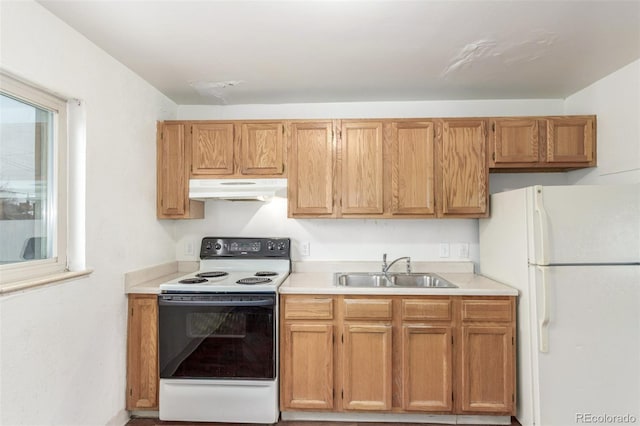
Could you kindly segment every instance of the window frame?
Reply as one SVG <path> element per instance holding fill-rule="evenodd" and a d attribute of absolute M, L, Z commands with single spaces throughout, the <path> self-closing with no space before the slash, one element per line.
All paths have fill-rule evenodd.
<path fill-rule="evenodd" d="M 0 293 L 6 288 L 21 282 L 31 280 L 38 280 L 68 271 L 68 154 L 68 100 L 55 95 L 50 92 L 19 80 L 5 72 L 0 70 L 0 93 L 5 94 L 20 101 L 55 113 L 53 127 L 52 162 L 53 172 L 54 190 L 50 201 L 52 208 L 48 218 L 54 238 L 52 258 L 42 259 L 0 265 Z"/>

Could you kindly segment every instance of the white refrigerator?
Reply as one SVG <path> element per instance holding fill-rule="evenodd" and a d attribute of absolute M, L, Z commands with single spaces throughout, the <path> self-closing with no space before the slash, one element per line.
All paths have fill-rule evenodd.
<path fill-rule="evenodd" d="M 536 186 L 491 195 L 491 217 L 479 221 L 480 273 L 518 289 L 517 417 L 522 425 L 562 426 L 581 424 L 640 424 L 640 184 L 600 186 Z"/>

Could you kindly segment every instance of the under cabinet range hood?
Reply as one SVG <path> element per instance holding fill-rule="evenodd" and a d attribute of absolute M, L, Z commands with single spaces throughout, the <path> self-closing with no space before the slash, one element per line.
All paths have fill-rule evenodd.
<path fill-rule="evenodd" d="M 279 196 L 286 197 L 287 179 L 189 179 L 189 198 L 199 200 L 213 199 L 235 201 L 266 201 L 275 196 Z"/>

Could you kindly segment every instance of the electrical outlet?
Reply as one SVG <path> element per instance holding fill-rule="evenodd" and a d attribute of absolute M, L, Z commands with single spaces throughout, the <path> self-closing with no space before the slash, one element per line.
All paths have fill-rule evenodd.
<path fill-rule="evenodd" d="M 302 256 L 309 256 L 310 254 L 310 242 L 306 241 L 300 244 L 300 252 Z"/>
<path fill-rule="evenodd" d="M 467 243 L 461 243 L 458 248 L 458 257 L 462 259 L 467 259 L 469 256 L 469 244 Z"/>
<path fill-rule="evenodd" d="M 194 249 L 194 245 L 193 241 L 188 241 L 185 243 L 184 250 L 184 254 L 190 256 L 194 255 L 195 254 Z"/>
<path fill-rule="evenodd" d="M 448 258 L 450 255 L 450 247 L 449 243 L 440 243 L 439 248 L 439 257 L 442 258 Z"/>

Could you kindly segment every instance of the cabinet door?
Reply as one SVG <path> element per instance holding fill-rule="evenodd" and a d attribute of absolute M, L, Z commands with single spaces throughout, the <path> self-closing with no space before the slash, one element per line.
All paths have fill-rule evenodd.
<path fill-rule="evenodd" d="M 188 193 L 185 154 L 186 156 L 185 139 L 185 124 L 163 124 L 159 123 L 158 127 L 157 160 L 157 188 L 158 218 L 179 217 L 187 214 Z"/>
<path fill-rule="evenodd" d="M 488 172 L 485 152 L 486 144 L 486 120 L 451 120 L 443 120 L 442 127 L 442 134 L 439 141 L 438 154 L 438 182 L 440 193 L 439 216 L 472 217 L 485 217 L 488 212 Z"/>
<path fill-rule="evenodd" d="M 290 129 L 288 186 L 289 212 L 290 217 L 303 216 L 330 216 L 334 214 L 334 183 L 335 149 L 333 126 L 333 121 L 324 121 L 320 122 L 293 122 Z"/>
<path fill-rule="evenodd" d="M 460 374 L 461 375 L 459 392 L 461 413 L 471 412 L 480 413 L 497 413 L 512 414 L 514 404 L 514 338 L 513 327 L 508 325 L 467 325 L 462 327 L 461 357 Z"/>
<path fill-rule="evenodd" d="M 282 346 L 282 409 L 333 409 L 333 373 L 333 324 L 303 323 L 290 322 L 285 324 Z"/>
<path fill-rule="evenodd" d="M 383 157 L 382 122 L 355 122 L 343 121 L 341 135 L 341 165 L 342 173 L 341 212 L 346 215 L 353 214 L 367 214 L 374 215 L 383 213 Z"/>
<path fill-rule="evenodd" d="M 281 121 L 272 123 L 243 123 L 241 133 L 241 161 L 240 172 L 244 175 L 282 175 L 284 171 L 284 125 Z"/>
<path fill-rule="evenodd" d="M 347 410 L 390 410 L 392 405 L 392 326 L 388 324 L 345 324 L 344 329 L 343 366 L 343 408 Z"/>
<path fill-rule="evenodd" d="M 403 409 L 410 411 L 429 411 L 444 412 L 453 410 L 452 375 L 452 326 L 436 326 L 405 324 L 403 328 L 402 345 L 402 365 Z"/>
<path fill-rule="evenodd" d="M 391 158 L 392 200 L 391 214 L 406 214 L 435 215 L 434 197 L 434 133 L 433 122 L 393 122 L 392 127 Z"/>
<path fill-rule="evenodd" d="M 503 164 L 520 163 L 539 163 L 539 145 L 538 120 L 535 118 L 502 118 L 493 120 L 491 125 L 493 133 L 492 144 L 492 166 L 499 166 Z"/>
<path fill-rule="evenodd" d="M 158 386 L 159 382 L 158 359 L 158 318 L 157 295 L 129 295 L 129 303 L 127 361 L 127 396 L 126 406 L 127 410 L 158 409 Z"/>
<path fill-rule="evenodd" d="M 547 120 L 547 161 L 551 163 L 557 163 L 561 162 L 570 163 L 594 163 L 595 156 L 594 149 L 594 119 L 591 117 L 552 117 Z"/>
<path fill-rule="evenodd" d="M 234 127 L 233 123 L 199 123 L 192 125 L 192 170 L 191 172 L 193 176 L 226 175 L 232 175 L 234 171 Z"/>

